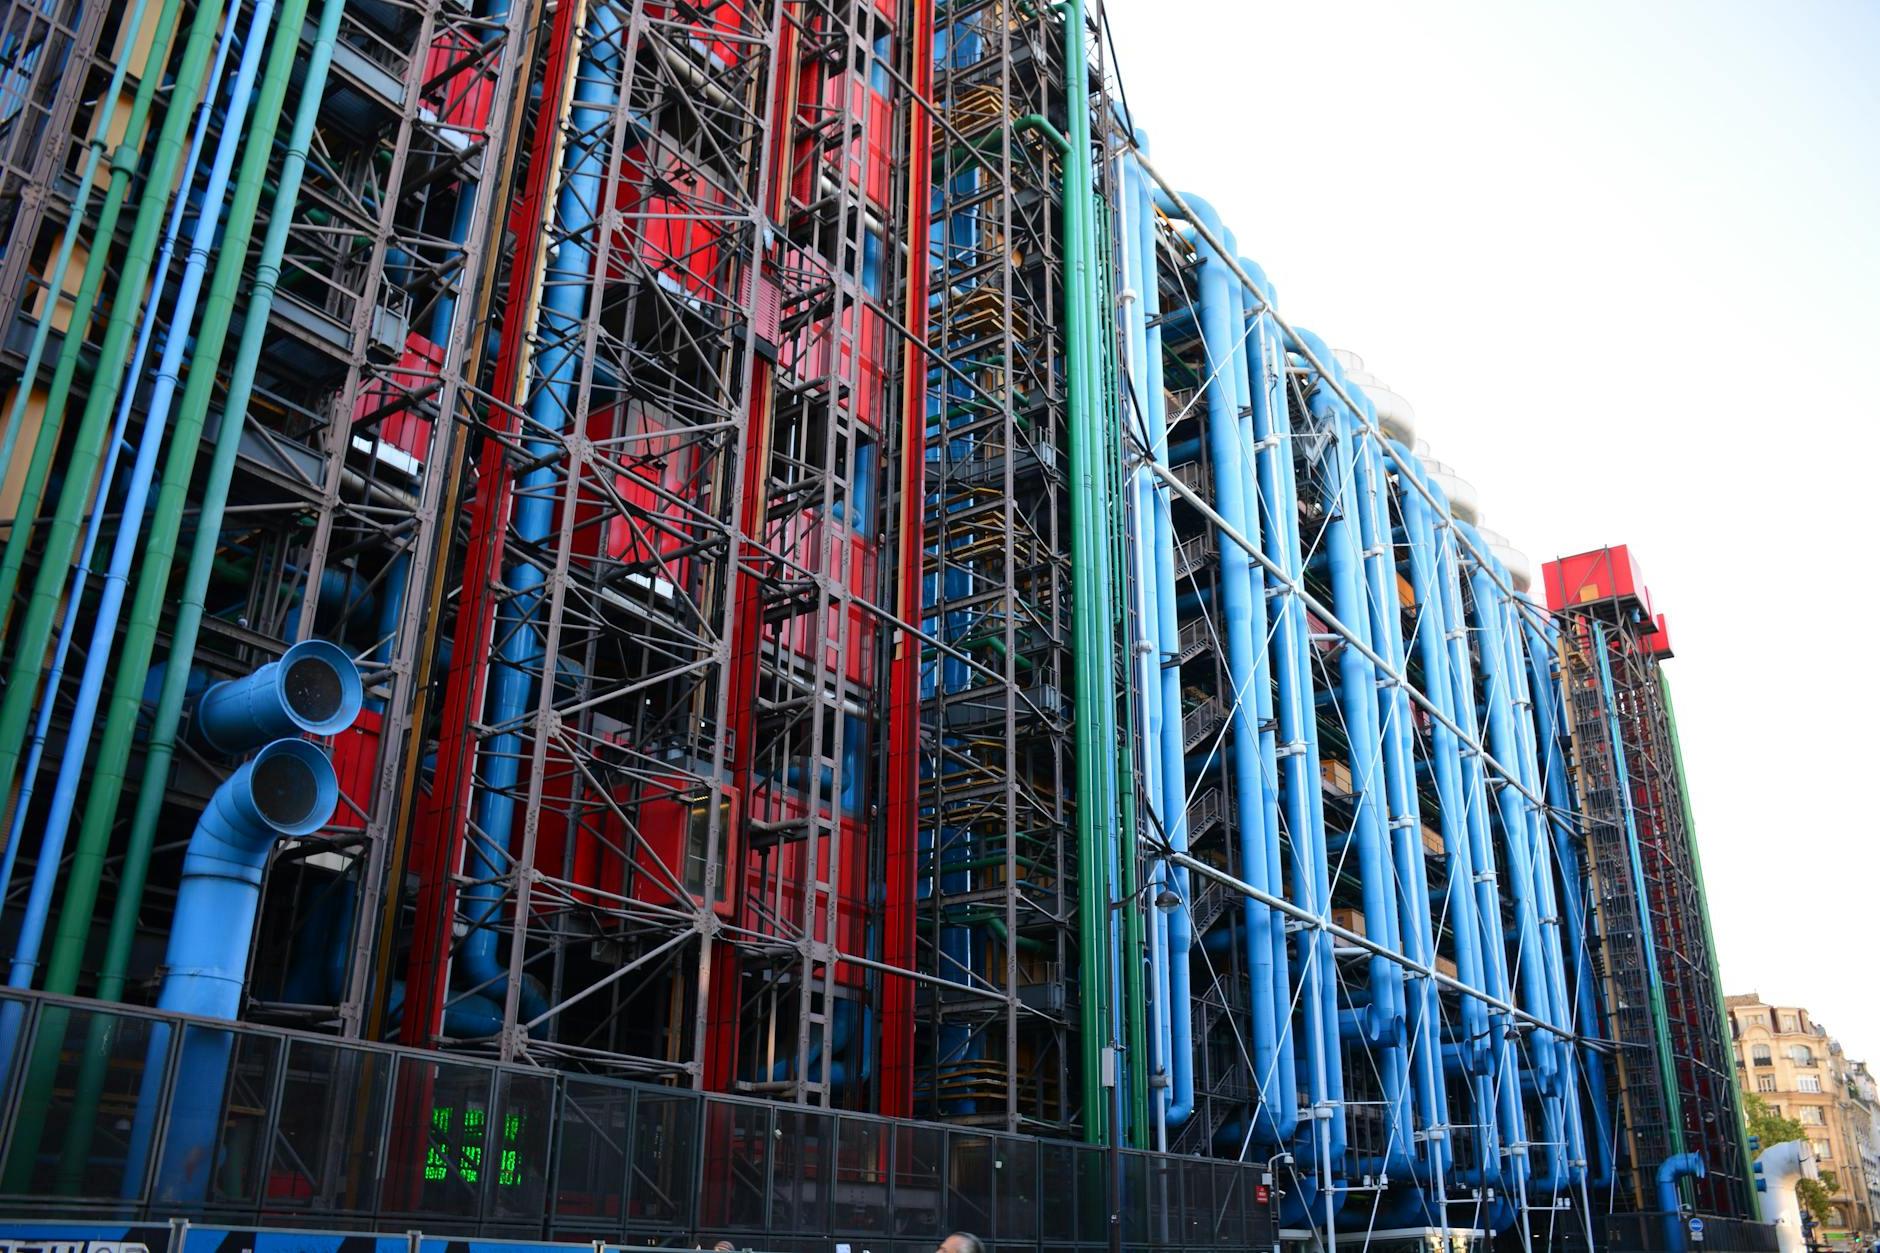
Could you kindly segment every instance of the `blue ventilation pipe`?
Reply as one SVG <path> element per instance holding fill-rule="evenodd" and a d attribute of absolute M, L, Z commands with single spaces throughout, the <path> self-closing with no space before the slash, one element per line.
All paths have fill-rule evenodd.
<path fill-rule="evenodd" d="M 1156 637 L 1160 656 L 1161 758 L 1165 836 L 1175 852 L 1188 852 L 1187 787 L 1181 729 L 1183 716 L 1172 514 L 1166 486 L 1157 482 L 1152 498 L 1157 616 Z M 1193 1037 L 1191 970 L 1192 935 L 1190 873 L 1184 866 L 1163 867 L 1164 881 L 1178 901 L 1172 909 L 1156 911 L 1165 920 L 1167 941 L 1164 950 L 1170 1018 L 1169 1032 L 1170 1090 L 1164 1117 L 1169 1125 L 1182 1126 L 1192 1116 L 1195 1104 L 1195 1051 Z M 1138 166 L 1130 162 L 1138 177 L 1136 230 L 1144 263 L 1141 296 L 1146 326 L 1145 362 L 1151 456 L 1164 465 L 1169 459 L 1159 283 L 1158 248 L 1152 198 Z"/>
<path fill-rule="evenodd" d="M 1229 758 L 1233 776 L 1235 827 L 1240 843 L 1237 869 L 1244 880 L 1263 892 L 1270 891 L 1258 757 L 1257 691 L 1262 672 L 1258 659 L 1264 643 L 1254 637 L 1254 600 L 1248 556 L 1223 534 L 1216 541 L 1229 678 L 1233 691 L 1229 723 L 1236 749 Z M 1202 330 L 1207 372 L 1203 387 L 1215 509 L 1227 524 L 1243 535 L 1250 535 L 1236 373 L 1245 374 L 1235 350 L 1242 328 L 1241 305 L 1227 261 L 1197 236 L 1194 242 L 1201 263 L 1199 280 Z M 1268 907 L 1247 897 L 1242 906 L 1251 989 L 1253 1060 L 1257 1078 L 1273 1074 L 1276 1036 L 1271 990 L 1275 974 L 1268 937 Z M 1231 247 L 1217 214 L 1199 197 L 1184 196 L 1202 226 Z M 1157 204 L 1167 212 L 1179 212 L 1171 201 L 1158 196 Z"/>
<path fill-rule="evenodd" d="M 1256 561 L 1235 546 L 1232 555 L 1248 564 L 1250 584 L 1250 631 L 1254 647 L 1253 710 L 1259 737 L 1244 746 L 1257 752 L 1261 822 L 1256 845 L 1249 847 L 1247 833 L 1242 833 L 1242 863 L 1257 858 L 1264 863 L 1264 882 L 1276 893 L 1283 889 L 1276 721 L 1270 649 L 1271 637 L 1264 573 Z M 1286 1027 L 1290 1006 L 1290 975 L 1284 916 L 1269 908 L 1247 909 L 1254 901 L 1242 905 L 1250 953 L 1263 949 L 1271 974 L 1251 988 L 1257 1022 L 1261 997 L 1267 1002 L 1273 1040 L 1268 1061 L 1256 1074 L 1262 1113 L 1256 1121 L 1256 1140 L 1270 1150 L 1282 1144 L 1275 1119 L 1264 1114 L 1265 1096 L 1277 1087 L 1281 1094 L 1275 1105 L 1290 1101 L 1282 1082 L 1287 1070 Z M 1255 393 L 1266 388 L 1265 370 L 1258 351 L 1263 322 L 1252 317 L 1257 305 L 1255 294 L 1236 278 L 1232 288 L 1239 293 L 1234 379 L 1246 537 L 1266 548 L 1259 506 L 1259 462 L 1261 447 L 1255 431 Z M 1231 251 L 1235 243 L 1232 231 L 1220 236 Z M 1258 961 L 1250 961 L 1250 970 L 1259 971 Z"/>
<path fill-rule="evenodd" d="M 331 736 L 352 725 L 362 708 L 362 683 L 352 658 L 340 647 L 323 640 L 308 640 L 291 646 L 280 660 L 267 663 L 243 678 L 216 683 L 207 689 L 198 701 L 195 727 L 205 742 L 222 753 L 234 753 L 256 743 L 293 735 Z"/>
<path fill-rule="evenodd" d="M 141 524 L 163 439 L 207 263 L 214 246 L 235 157 L 244 140 L 246 118 L 275 0 L 257 0 L 249 21 L 201 206 L 170 320 L 170 330 L 154 383 L 121 515 L 69 724 L 73 729 L 91 728 L 113 654 L 112 645 L 129 577 L 143 537 Z M 9 973 L 9 987 L 31 987 L 92 736 L 76 732 L 66 737 L 33 879 Z M 121 436 L 136 387 L 135 377 L 123 377 L 114 428 Z M 93 516 L 110 509 L 108 482 L 99 489 Z M 199 140 L 213 107 L 212 98 L 204 100 L 195 133 Z M 46 721 L 59 693 L 48 687 L 40 717 Z M 161 299 L 161 272 L 148 297 L 152 307 Z M 15 811 L 15 825 L 24 820 L 24 796 Z M 80 591 L 86 574 L 82 567 L 74 573 Z M 175 208 L 171 220 L 181 224 Z"/>
<path fill-rule="evenodd" d="M 1553 664 L 1558 635 L 1551 623 L 1536 611 L 1524 619 L 1537 725 L 1540 729 L 1545 793 L 1552 816 L 1551 827 L 1556 864 L 1561 868 L 1560 878 L 1564 952 L 1572 954 L 1574 963 L 1571 1008 L 1573 1026 L 1588 1042 L 1580 1049 L 1581 1065 L 1575 1068 L 1584 1078 L 1592 1125 L 1589 1186 L 1600 1191 L 1612 1185 L 1614 1145 L 1604 1072 L 1604 1059 L 1591 1042 L 1599 1037 L 1601 1017 L 1597 1003 L 1598 992 L 1588 946 L 1588 924 L 1577 839 L 1570 815 L 1577 810 L 1568 780 L 1562 741 L 1567 734 Z"/>
<path fill-rule="evenodd" d="M 576 140 L 564 158 L 564 175 L 554 214 L 561 241 L 547 267 L 540 313 L 542 327 L 535 369 L 541 382 L 529 409 L 529 425 L 539 432 L 526 440 L 528 456 L 539 465 L 525 475 L 516 493 L 512 524 L 519 544 L 540 544 L 553 537 L 555 469 L 546 463 L 561 446 L 557 436 L 574 410 L 581 362 L 575 333 L 584 318 L 592 286 L 595 253 L 587 238 L 597 207 L 607 203 L 605 147 L 617 94 L 616 78 L 623 55 L 620 18 L 609 6 L 597 6 L 585 32 L 576 75 L 569 131 Z M 504 896 L 500 851 L 510 849 L 516 804 L 511 794 L 521 776 L 522 737 L 512 730 L 490 736 L 481 753 L 481 789 L 476 808 L 477 829 L 466 837 L 464 907 L 471 929 L 455 959 L 457 981 L 476 991 L 505 982 L 508 971 L 498 958 L 496 924 Z M 517 726 L 527 717 L 543 652 L 537 621 L 544 575 L 536 566 L 518 560 L 504 572 L 510 594 L 499 612 L 495 661 L 489 678 L 488 723 L 497 727 Z M 524 1021 L 538 1019 L 549 1007 L 535 985 L 524 980 L 518 995 Z"/>
<path fill-rule="evenodd" d="M 1708 1176 L 1702 1153 L 1687 1152 L 1667 1157 L 1656 1170 L 1657 1199 L 1667 1249 L 1672 1253 L 1682 1253 L 1688 1246 L 1679 1184 L 1685 1178 L 1703 1179 Z"/>
<path fill-rule="evenodd" d="M 233 1020 L 239 1012 L 262 880 L 271 850 L 280 839 L 309 835 L 325 826 L 338 802 L 338 784 L 331 764 L 318 746 L 301 739 L 279 739 L 267 745 L 220 786 L 204 811 L 185 855 L 158 1002 L 161 1010 L 204 1018 Z M 209 1183 L 233 1035 L 199 1026 L 185 1026 L 154 1198 L 165 1203 L 202 1199 Z M 173 1028 L 154 1024 L 123 1177 L 126 1197 L 134 1197 L 142 1187 Z"/>
<path fill-rule="evenodd" d="M 1347 1140 L 1338 998 L 1340 983 L 1331 935 L 1321 928 L 1299 933 L 1300 989 L 1305 1031 L 1298 1063 L 1305 1072 L 1311 1117 L 1298 1117 L 1291 1151 L 1296 1159 L 1317 1164 L 1319 1170 L 1302 1172 L 1281 1204 L 1281 1222 L 1334 1221 L 1350 1194 L 1344 1189 Z M 1285 750 L 1285 797 L 1293 839 L 1293 898 L 1320 920 L 1328 918 L 1331 897 L 1310 622 L 1301 598 L 1273 581 L 1282 626 L 1275 640 L 1279 722 Z M 1305 562 L 1298 527 L 1300 503 L 1299 472 L 1292 452 L 1302 443 L 1284 396 L 1292 357 L 1275 342 L 1274 374 L 1280 401 L 1255 412 L 1255 420 L 1271 422 L 1270 436 L 1282 452 L 1274 463 L 1274 508 L 1279 520 L 1277 565 L 1293 580 L 1304 578 Z M 1318 454 L 1307 451 L 1307 473 Z"/>
<path fill-rule="evenodd" d="M 186 853 L 158 1003 L 162 1009 L 204 1017 L 234 1018 L 245 980 L 250 936 L 259 901 L 261 878 L 271 850 L 280 839 L 308 835 L 324 827 L 338 803 L 338 783 L 327 756 L 313 743 L 296 737 L 272 741 L 220 786 L 202 815 Z"/>
<path fill-rule="evenodd" d="M 1276 755 L 1292 846 L 1292 899 L 1320 918 L 1327 916 L 1330 898 L 1310 632 L 1303 601 L 1273 575 L 1265 589 L 1278 608 L 1273 644 L 1277 720 Z M 1294 1089 L 1282 1092 L 1277 1120 L 1297 1156 L 1315 1154 L 1318 1122 L 1326 1122 L 1325 1153 L 1336 1174 L 1324 1187 L 1333 1188 L 1344 1167 L 1344 1112 L 1341 1068 L 1338 1063 L 1337 977 L 1331 935 L 1315 928 L 1298 934 L 1299 987 L 1304 1033 L 1294 1050 Z M 1298 578 L 1304 567 L 1298 524 L 1299 504 L 1294 435 L 1286 374 L 1289 358 L 1283 345 L 1263 327 L 1261 356 L 1270 382 L 1254 391 L 1254 421 L 1259 442 L 1273 444 L 1273 453 L 1262 461 L 1261 498 L 1269 512 L 1263 534 L 1266 555 L 1281 571 Z M 1316 1196 L 1287 1197 L 1281 1212 L 1286 1221 L 1300 1223 L 1315 1206 Z M 1303 1069 L 1314 1119 L 1302 1121 L 1295 1096 L 1299 1069 Z M 1343 1203 L 1343 1192 L 1333 1197 L 1333 1212 Z M 1270 284 L 1262 293 L 1269 302 L 1275 298 Z"/>
<path fill-rule="evenodd" d="M 1440 808 L 1439 823 L 1448 865 L 1442 913 L 1449 923 L 1459 981 L 1472 989 L 1485 987 L 1471 858 L 1466 822 L 1459 739 L 1442 719 L 1432 719 L 1430 757 Z M 1419 491 L 1407 487 L 1399 495 L 1409 545 L 1412 591 L 1419 611 L 1416 633 L 1417 654 L 1423 666 L 1425 693 L 1444 718 L 1456 719 L 1449 668 L 1448 621 L 1438 583 L 1437 548 L 1431 508 Z M 1474 1117 L 1493 1122 L 1495 1105 L 1488 1077 L 1490 1072 L 1489 1021 L 1486 1005 L 1478 998 L 1465 994 L 1458 1000 L 1462 1039 L 1455 1045 L 1456 1073 L 1472 1097 Z M 1494 1167 L 1488 1138 L 1477 1137 L 1476 1180 L 1489 1178 Z M 1420 463 L 1399 447 L 1417 479 L 1429 488 Z M 1445 1138 L 1444 1165 L 1454 1167 L 1454 1146 Z M 1451 1046 L 1443 1045 L 1446 1061 Z"/>
<path fill-rule="evenodd" d="M 1378 699 L 1400 931 L 1405 955 L 1426 967 L 1434 962 L 1434 940 L 1411 731 L 1410 699 L 1404 687 L 1388 677 L 1380 682 Z M 1407 1157 L 1420 1132 L 1425 1151 L 1412 1170 L 1426 1190 L 1422 1197 L 1440 1206 L 1446 1187 L 1445 1141 L 1438 1128 L 1446 1123 L 1447 1103 L 1439 1040 L 1440 1010 L 1432 977 L 1420 974 L 1406 974 L 1405 1120 L 1401 1125 Z M 1371 629 L 1379 651 L 1398 673 L 1408 672 L 1403 636 L 1397 559 L 1390 519 L 1385 457 L 1375 438 L 1361 437 L 1360 495 L 1366 555 L 1371 571 Z M 1376 415 L 1371 400 L 1354 386 L 1347 390 L 1364 408 L 1367 428 L 1376 430 Z"/>
<path fill-rule="evenodd" d="M 1515 1200 L 1525 1189 L 1528 1165 L 1524 1151 L 1514 1151 L 1528 1139 L 1518 1069 L 1511 1039 L 1512 1019 L 1504 1010 L 1489 1009 L 1487 1088 L 1491 1104 L 1479 1109 L 1485 1143 L 1484 1162 L 1494 1164 L 1494 1174 L 1484 1177 L 1460 1176 L 1458 1181 L 1480 1188 L 1498 1188 L 1501 1192 L 1497 1228 L 1506 1227 L 1517 1215 Z M 1510 999 L 1496 861 L 1489 817 L 1488 789 L 1480 755 L 1472 751 L 1462 755 L 1463 804 L 1475 894 L 1475 916 L 1480 929 L 1477 939 L 1488 995 L 1506 1004 Z M 1455 537 L 1460 523 L 1449 514 L 1439 535 L 1437 585 L 1443 600 L 1453 710 L 1458 726 L 1480 733 L 1467 617 L 1463 608 L 1461 564 Z"/>
<path fill-rule="evenodd" d="M 1563 943 L 1548 818 L 1544 801 L 1528 798 L 1544 796 L 1539 763 L 1535 698 L 1529 680 L 1530 663 L 1523 621 L 1523 601 L 1505 594 L 1501 601 L 1509 680 L 1516 712 L 1515 727 L 1518 750 L 1515 766 L 1528 795 L 1522 799 L 1528 826 L 1529 861 L 1542 941 L 1541 953 L 1551 1008 L 1546 1020 L 1563 1033 L 1571 1032 L 1573 1015 L 1568 996 Z M 1549 1038 L 1557 1067 L 1553 1076 L 1563 1139 L 1553 1141 L 1551 1184 L 1556 1195 L 1564 1194 L 1583 1182 L 1586 1153 L 1573 1048 L 1558 1035 Z M 1506 578 L 1506 570 L 1498 565 L 1497 570 Z"/>
<path fill-rule="evenodd" d="M 1337 648 L 1338 709 L 1345 723 L 1353 791 L 1352 847 L 1356 850 L 1367 933 L 1385 943 L 1393 912 L 1378 801 L 1383 787 L 1381 751 L 1376 723 L 1376 669 L 1361 648 L 1345 642 Z M 1330 442 L 1320 489 L 1327 520 L 1324 540 L 1333 596 L 1332 610 L 1362 643 L 1368 645 L 1368 614 L 1363 587 L 1355 485 L 1354 436 L 1342 405 L 1321 385 L 1308 400 L 1308 409 Z M 1402 970 L 1388 958 L 1374 954 L 1367 959 L 1369 1003 L 1341 1022 L 1342 1032 L 1370 1046 L 1390 1047 L 1401 1037 L 1397 1008 Z M 1327 361 L 1330 354 L 1313 342 L 1314 354 Z"/>
<path fill-rule="evenodd" d="M 1149 471 L 1137 469 L 1131 525 L 1139 596 L 1136 650 L 1143 721 L 1145 789 L 1156 836 L 1178 852 L 1187 852 L 1186 785 L 1182 762 L 1179 646 L 1172 526 L 1165 490 Z M 1152 1096 L 1163 1130 L 1183 1125 L 1192 1113 L 1194 1099 L 1191 989 L 1188 982 L 1192 937 L 1188 914 L 1187 870 L 1158 859 L 1150 877 L 1155 901 L 1171 895 L 1176 903 L 1150 911 L 1151 1003 L 1157 1085 Z M 1129 294 L 1127 321 L 1135 414 L 1152 459 L 1165 464 L 1168 457 L 1156 237 L 1152 204 L 1139 164 L 1127 154 L 1123 161 L 1125 287 Z"/>
<path fill-rule="evenodd" d="M 1522 784 L 1521 753 L 1506 637 L 1503 598 L 1490 568 L 1477 564 L 1471 574 L 1487 713 L 1489 750 L 1501 764 L 1515 774 L 1512 780 L 1497 780 L 1493 788 L 1507 859 L 1507 879 L 1515 911 L 1516 935 L 1515 973 L 1525 1011 L 1542 1022 L 1552 1021 L 1552 1000 L 1534 883 L 1528 805 L 1518 786 Z M 1543 1113 L 1549 1164 L 1547 1173 L 1530 1175 L 1530 1184 L 1538 1190 L 1551 1193 L 1562 1183 L 1553 1162 L 1561 1156 L 1553 1147 L 1565 1144 L 1565 1128 L 1561 1108 L 1556 1040 L 1551 1033 L 1537 1029 L 1525 1035 Z M 1465 522 L 1459 525 L 1477 552 L 1487 553 L 1487 546 Z"/>
<path fill-rule="evenodd" d="M 1254 577 L 1262 651 L 1262 781 L 1265 786 L 1266 844 L 1270 883 L 1277 893 L 1285 882 L 1280 808 L 1286 806 L 1285 829 L 1293 833 L 1295 876 L 1311 860 L 1303 850 L 1306 818 L 1301 790 L 1321 786 L 1315 768 L 1307 781 L 1299 776 L 1307 765 L 1298 726 L 1300 680 L 1294 634 L 1297 599 L 1267 577 L 1265 566 Z M 1291 445 L 1276 432 L 1290 428 L 1283 354 L 1274 322 L 1266 313 L 1275 296 L 1262 268 L 1243 256 L 1238 264 L 1260 291 L 1242 290 L 1242 314 L 1247 327 L 1246 376 L 1249 389 L 1250 453 L 1258 537 L 1264 557 L 1282 570 L 1297 569 L 1297 509 L 1279 507 L 1291 485 Z M 1289 1145 L 1298 1131 L 1299 1084 L 1296 1040 L 1293 1032 L 1292 973 L 1286 917 L 1269 910 L 1267 941 L 1272 950 L 1275 974 L 1270 991 L 1276 1028 L 1274 1075 L 1261 1077 L 1262 1117 L 1274 1146 Z M 1302 992 L 1313 983 L 1301 964 Z M 1301 998 L 1313 1014 L 1317 998 L 1307 995 Z M 1311 939 L 1301 935 L 1300 954 L 1308 953 Z"/>
<path fill-rule="evenodd" d="M 1426 961 L 1429 947 L 1416 923 L 1421 898 L 1416 890 L 1423 874 L 1414 769 L 1403 733 L 1407 730 L 1408 698 L 1391 678 L 1379 672 L 1373 691 L 1375 724 L 1378 729 L 1385 832 L 1382 849 L 1388 870 L 1386 943 L 1416 961 Z M 1352 417 L 1353 489 L 1364 575 L 1366 624 L 1373 649 L 1397 672 L 1404 669 L 1395 557 L 1390 532 L 1381 452 L 1367 431 L 1376 427 L 1374 407 L 1366 394 L 1339 371 L 1340 382 L 1359 409 Z M 1433 1176 L 1413 1159 L 1416 1128 L 1415 1100 L 1421 1100 L 1427 1125 L 1434 1098 L 1428 1095 L 1430 1052 L 1410 1048 L 1423 1017 L 1412 1009 L 1413 998 L 1427 990 L 1427 979 L 1398 968 L 1396 985 L 1397 1011 L 1402 1020 L 1397 1041 L 1382 1054 L 1393 1114 L 1385 1162 L 1387 1171 L 1400 1177 L 1420 1175 L 1427 1183 Z M 1398 1193 L 1400 1206 L 1409 1194 Z M 1420 1082 L 1412 1084 L 1413 1067 Z"/>

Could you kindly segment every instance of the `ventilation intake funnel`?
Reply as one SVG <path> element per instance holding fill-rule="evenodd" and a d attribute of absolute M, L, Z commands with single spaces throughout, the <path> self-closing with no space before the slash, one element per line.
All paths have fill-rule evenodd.
<path fill-rule="evenodd" d="M 333 735 L 351 725 L 361 710 L 363 691 L 355 663 L 344 650 L 327 641 L 309 640 L 292 646 L 280 660 L 268 663 L 244 678 L 216 683 L 204 693 L 197 705 L 196 726 L 204 741 L 219 752 L 233 755 L 278 738 L 302 734 Z"/>

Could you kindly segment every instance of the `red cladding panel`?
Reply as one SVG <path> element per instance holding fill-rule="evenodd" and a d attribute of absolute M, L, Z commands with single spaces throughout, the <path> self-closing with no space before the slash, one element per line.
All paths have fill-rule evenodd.
<path fill-rule="evenodd" d="M 444 352 L 440 347 L 415 332 L 409 335 L 397 370 L 367 383 L 360 391 L 355 405 L 355 421 L 375 426 L 381 441 L 421 461 L 426 456 L 433 425 L 431 394 L 442 371 Z"/>
<path fill-rule="evenodd" d="M 1547 604 L 1550 610 L 1558 611 L 1592 601 L 1615 599 L 1634 602 L 1649 615 L 1651 611 L 1650 595 L 1635 561 L 1626 546 L 1618 545 L 1560 558 L 1543 566 L 1543 577 Z"/>
<path fill-rule="evenodd" d="M 1652 656 L 1660 660 L 1671 658 L 1674 654 L 1665 615 L 1661 613 L 1655 618 L 1655 630 L 1642 641 Z"/>
<path fill-rule="evenodd" d="M 486 57 L 478 40 L 467 30 L 452 30 L 439 34 L 427 54 L 425 80 L 428 85 L 425 95 L 426 104 L 446 126 L 479 135 L 488 125 L 495 85 L 487 71 Z M 467 135 L 464 141 L 466 148 L 470 141 Z"/>
<path fill-rule="evenodd" d="M 382 713 L 376 710 L 362 710 L 353 724 L 333 738 L 330 756 L 342 795 L 365 811 L 369 811 L 374 790 L 378 746 L 381 734 Z"/>

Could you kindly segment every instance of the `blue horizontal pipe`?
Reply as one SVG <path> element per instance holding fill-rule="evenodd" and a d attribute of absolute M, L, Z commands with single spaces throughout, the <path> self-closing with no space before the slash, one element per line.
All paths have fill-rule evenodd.
<path fill-rule="evenodd" d="M 291 646 L 279 660 L 267 663 L 245 677 L 213 684 L 204 692 L 197 705 L 195 725 L 205 741 L 220 752 L 235 753 L 276 738 L 304 734 L 328 737 L 352 725 L 362 708 L 363 687 L 352 656 L 331 642 L 310 639 Z"/>

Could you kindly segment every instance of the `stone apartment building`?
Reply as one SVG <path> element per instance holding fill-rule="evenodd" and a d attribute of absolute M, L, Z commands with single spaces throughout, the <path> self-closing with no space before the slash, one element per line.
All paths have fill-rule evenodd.
<path fill-rule="evenodd" d="M 1818 1238 L 1838 1242 L 1875 1233 L 1875 1216 L 1880 1213 L 1880 1111 L 1874 1078 L 1864 1063 L 1847 1059 L 1839 1043 L 1802 1007 L 1769 1004 L 1753 993 L 1726 997 L 1740 1084 L 1782 1114 L 1803 1124 L 1821 1167 L 1834 1173 L 1838 1186 L 1831 1199 L 1833 1214 Z"/>

